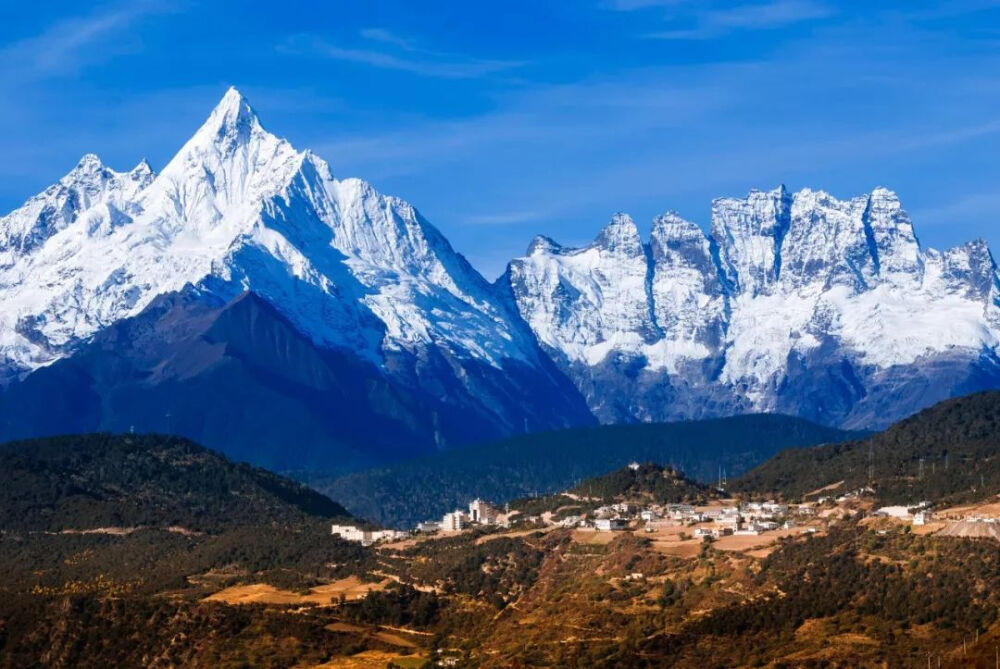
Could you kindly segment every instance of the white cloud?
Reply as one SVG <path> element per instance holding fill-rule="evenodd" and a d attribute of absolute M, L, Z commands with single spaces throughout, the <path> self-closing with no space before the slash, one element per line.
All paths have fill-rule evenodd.
<path fill-rule="evenodd" d="M 477 78 L 524 65 L 519 61 L 481 59 L 457 54 L 435 51 L 419 47 L 414 40 L 403 38 L 381 28 L 368 28 L 360 31 L 361 37 L 370 42 L 375 42 L 396 52 L 371 48 L 345 47 L 312 35 L 298 35 L 287 40 L 280 48 L 286 52 L 297 53 L 335 60 L 362 64 L 378 68 L 403 71 L 423 76 L 450 79 Z"/>
<path fill-rule="evenodd" d="M 542 212 L 536 211 L 514 211 L 512 212 L 501 212 L 486 214 L 471 215 L 466 220 L 467 223 L 474 225 L 504 225 L 525 223 L 540 220 L 543 216 Z"/>
<path fill-rule="evenodd" d="M 8 44 L 0 49 L 0 78 L 4 81 L 30 81 L 55 76 L 74 74 L 86 66 L 114 54 L 136 49 L 138 43 L 126 30 L 145 16 L 167 10 L 159 5 L 148 2 L 133 2 L 95 14 L 64 19 L 50 26 L 38 35 Z"/>
<path fill-rule="evenodd" d="M 685 40 L 710 39 L 738 31 L 768 30 L 831 17 L 835 12 L 830 6 L 817 0 L 769 0 L 765 2 L 746 3 L 734 6 L 714 7 L 707 3 L 684 6 L 670 16 L 673 21 L 683 21 L 682 27 L 673 27 L 647 33 L 643 36 L 652 39 Z"/>

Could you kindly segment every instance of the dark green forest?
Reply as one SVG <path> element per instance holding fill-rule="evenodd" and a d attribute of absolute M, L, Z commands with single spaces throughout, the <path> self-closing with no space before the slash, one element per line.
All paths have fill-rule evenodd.
<path fill-rule="evenodd" d="M 951 504 L 982 499 L 1000 491 L 1000 392 L 984 392 L 945 401 L 896 424 L 883 432 L 861 440 L 783 451 L 730 485 L 730 490 L 739 493 L 768 495 L 779 494 L 794 499 L 831 483 L 844 481 L 839 490 L 854 490 L 870 484 L 884 503 L 904 503 L 928 500 Z"/>
<path fill-rule="evenodd" d="M 0 446 L 0 469 L 3 473 L 3 484 L 0 488 L 0 527 L 6 530 L 63 530 L 115 526 L 180 526 L 196 532 L 212 532 L 244 525 L 258 525 L 263 520 L 285 523 L 350 516 L 343 507 L 311 489 L 263 469 L 236 462 L 182 438 L 162 435 L 128 435 L 90 434 L 13 442 Z"/>
<path fill-rule="evenodd" d="M 310 481 L 313 486 L 340 501 L 355 515 L 390 526 L 408 527 L 480 497 L 499 502 L 564 490 L 587 478 L 605 474 L 633 461 L 661 463 L 672 466 L 694 479 L 711 483 L 723 468 L 730 477 L 746 471 L 787 447 L 844 441 L 858 435 L 781 415 L 751 415 L 720 419 L 671 423 L 602 426 L 520 436 L 490 444 L 458 450 L 331 479 Z"/>

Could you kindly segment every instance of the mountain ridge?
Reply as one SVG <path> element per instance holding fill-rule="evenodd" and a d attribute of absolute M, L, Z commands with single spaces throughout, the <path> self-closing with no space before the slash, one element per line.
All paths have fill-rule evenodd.
<path fill-rule="evenodd" d="M 1000 283 L 995 262 L 985 242 L 978 240 L 941 252 L 920 247 L 908 215 L 893 192 L 880 186 L 867 195 L 843 202 L 822 191 L 804 189 L 793 194 L 782 186 L 770 191 L 753 190 L 745 199 L 719 198 L 713 201 L 710 233 L 670 212 L 655 219 L 647 241 L 643 241 L 632 219 L 617 213 L 589 245 L 571 249 L 542 237 L 532 242 L 526 255 L 512 261 L 498 283 L 509 292 L 544 347 L 576 383 L 601 422 L 686 419 L 764 411 L 788 413 L 843 427 L 880 427 L 949 396 L 998 386 L 997 346 L 1000 341 Z"/>
<path fill-rule="evenodd" d="M 403 393 L 406 405 L 424 405 L 426 415 L 404 409 L 388 415 L 390 421 L 409 425 L 395 444 L 425 450 L 526 431 L 593 422 L 581 397 L 543 351 L 516 312 L 412 206 L 357 179 L 336 179 L 325 161 L 265 131 L 248 101 L 231 88 L 197 131 L 170 162 L 120 211 L 97 205 L 76 213 L 36 247 L 7 249 L 13 261 L 0 269 L 0 297 L 8 307 L 0 313 L 0 355 L 4 360 L 6 394 L 19 392 L 20 383 L 59 361 L 94 354 L 106 329 L 127 320 L 156 322 L 156 298 L 182 293 L 210 305 L 229 304 L 248 291 L 261 297 L 317 350 L 334 352 L 352 360 L 340 373 L 354 375 L 361 386 L 358 395 Z M 110 397 L 136 378 L 107 375 L 93 402 L 101 407 L 97 419 L 77 427 L 83 431 L 138 423 L 139 429 L 163 429 L 143 407 L 123 415 L 109 414 Z M 193 424 L 183 434 L 236 456 L 268 446 L 249 434 L 250 446 Z M 147 387 L 170 362 L 131 352 L 146 368 L 133 370 Z M 338 427 L 329 425 L 320 432 L 332 448 L 322 467 L 338 463 Z M 212 421 L 211 378 L 204 378 L 199 393 L 208 398 L 203 410 Z M 260 462 L 272 465 L 288 450 L 275 444 Z M 32 437 L 32 432 L 5 431 L 0 423 L 0 437 Z M 162 398 L 164 415 L 185 398 Z M 367 443 L 364 436 L 353 435 L 353 446 Z M 375 397 L 371 403 L 384 409 L 388 402 Z M 178 318 L 190 326 L 197 318 Z M 169 346 L 149 345 L 170 353 Z"/>

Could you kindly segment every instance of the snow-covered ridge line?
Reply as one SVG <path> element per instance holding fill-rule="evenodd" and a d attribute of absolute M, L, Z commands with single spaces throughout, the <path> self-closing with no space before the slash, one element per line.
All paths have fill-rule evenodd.
<path fill-rule="evenodd" d="M 0 385 L 74 353 L 95 334 L 146 309 L 160 295 L 190 290 L 224 303 L 250 291 L 271 305 L 315 346 L 345 352 L 418 393 L 441 393 L 443 377 L 462 392 L 441 398 L 464 408 L 475 401 L 497 435 L 585 420 L 588 407 L 603 421 L 664 420 L 777 410 L 833 424 L 870 427 L 891 421 L 946 396 L 1000 384 L 1000 282 L 993 256 L 981 240 L 941 252 L 922 248 L 896 195 L 883 187 L 847 201 L 809 188 L 792 194 L 783 187 L 714 201 L 709 235 L 671 211 L 657 218 L 646 241 L 629 215 L 617 213 L 589 246 L 571 249 L 539 236 L 496 285 L 490 285 L 410 203 L 382 194 L 361 179 L 338 179 L 324 160 L 266 131 L 244 97 L 231 88 L 202 125 L 158 175 L 143 161 L 130 172 L 115 172 L 90 154 L 58 182 L 0 221 Z M 525 388 L 562 400 L 550 406 L 528 406 Z"/>
<path fill-rule="evenodd" d="M 538 350 L 533 337 L 517 316 L 494 298 L 492 288 L 410 204 L 381 194 L 360 179 L 337 180 L 324 160 L 265 131 L 253 109 L 239 92 L 231 88 L 199 129 L 157 176 L 144 161 L 129 173 L 114 172 L 89 155 L 62 180 L 0 220 L 0 353 L 8 371 L 24 372 L 56 360 L 107 325 L 139 313 L 157 296 L 194 285 L 228 299 L 250 289 L 266 298 L 307 335 L 324 346 L 348 349 L 378 365 L 387 351 L 411 351 L 429 345 L 500 368 L 506 360 L 537 362 Z"/>
<path fill-rule="evenodd" d="M 842 201 L 824 192 L 806 189 L 792 194 L 782 186 L 770 191 L 753 191 L 746 197 L 713 200 L 710 234 L 671 211 L 655 220 L 648 241 L 644 243 L 633 220 L 618 213 L 592 243 L 582 248 L 567 248 L 545 238 L 535 238 L 526 255 L 512 261 L 502 282 L 511 290 L 521 313 L 540 340 L 591 399 L 591 405 L 600 415 L 607 395 L 628 386 L 638 397 L 630 409 L 615 408 L 602 416 L 605 420 L 689 417 L 729 411 L 774 411 L 785 407 L 783 397 L 794 374 L 828 375 L 830 365 L 844 368 L 847 406 L 870 393 L 866 379 L 891 370 L 919 367 L 940 356 L 976 361 L 996 358 L 1000 333 L 1000 290 L 996 263 L 982 239 L 942 252 L 921 248 L 910 220 L 894 192 L 881 187 L 864 196 Z M 668 395 L 680 388 L 695 401 L 677 411 Z"/>

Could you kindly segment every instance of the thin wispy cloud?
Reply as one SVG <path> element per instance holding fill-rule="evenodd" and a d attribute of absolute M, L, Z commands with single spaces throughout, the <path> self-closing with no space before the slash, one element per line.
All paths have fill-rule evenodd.
<path fill-rule="evenodd" d="M 608 0 L 603 4 L 607 8 L 618 11 L 632 11 L 649 9 L 653 8 L 674 7 L 685 5 L 697 5 L 700 0 Z"/>
<path fill-rule="evenodd" d="M 409 52 L 419 52 L 420 50 L 414 40 L 401 37 L 387 30 L 380 28 L 366 28 L 361 30 L 359 34 L 364 38 L 373 41 L 380 42 L 394 46 Z"/>
<path fill-rule="evenodd" d="M 164 11 L 162 6 L 147 2 L 134 2 L 109 9 L 99 13 L 65 19 L 50 26 L 39 34 L 10 44 L 0 48 L 0 71 L 4 72 L 4 79 L 21 81 L 72 74 L 84 67 L 109 55 L 135 49 L 137 43 L 128 35 L 127 30 L 145 16 Z"/>
<path fill-rule="evenodd" d="M 917 209 L 910 212 L 916 224 L 923 226 L 967 226 L 971 224 L 984 222 L 991 223 L 995 220 L 995 213 L 1000 206 L 1000 194 L 993 192 L 982 192 L 963 195 L 942 205 Z"/>
<path fill-rule="evenodd" d="M 516 211 L 512 212 L 504 212 L 474 215 L 467 217 L 466 222 L 473 225 L 508 225 L 532 222 L 539 220 L 543 217 L 542 212 L 536 211 Z"/>
<path fill-rule="evenodd" d="M 835 13 L 831 7 L 816 0 L 770 0 L 766 2 L 740 5 L 735 7 L 715 8 L 701 6 L 688 15 L 681 14 L 678 16 L 686 22 L 684 26 L 646 33 L 644 37 L 652 39 L 684 40 L 712 39 L 737 31 L 773 30 L 805 22 L 829 18 Z"/>
<path fill-rule="evenodd" d="M 422 76 L 450 79 L 478 78 L 520 66 L 523 62 L 506 60 L 484 59 L 421 48 L 414 40 L 398 36 L 386 30 L 378 28 L 368 28 L 360 31 L 360 37 L 369 44 L 374 43 L 371 47 L 350 47 L 334 43 L 314 35 L 300 35 L 290 38 L 280 47 L 283 51 L 366 65 L 377 68 L 408 72 Z"/>

